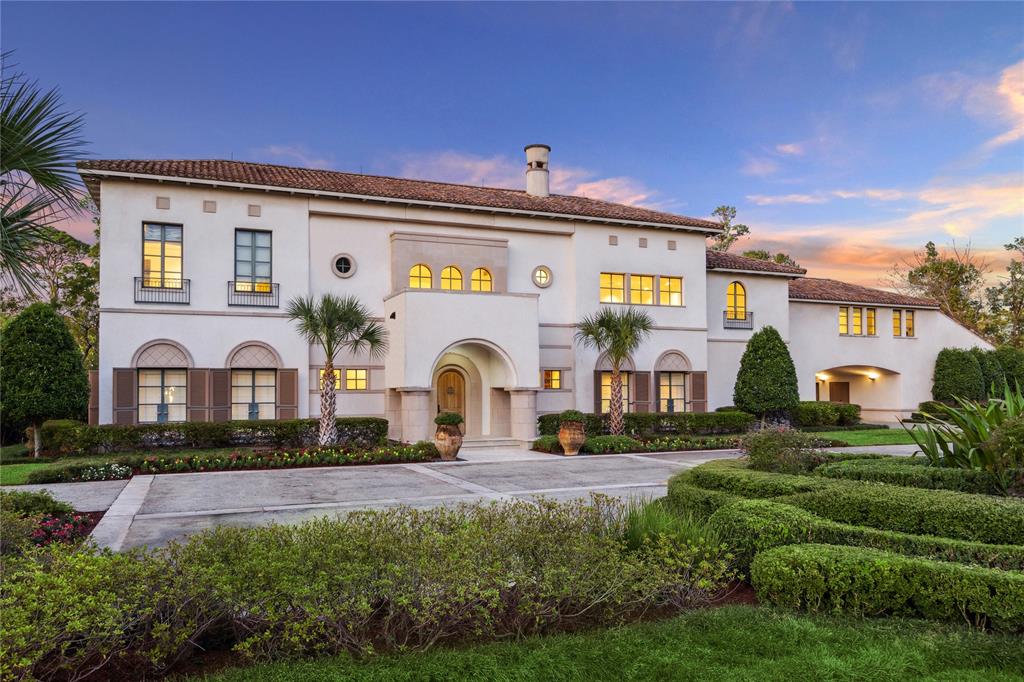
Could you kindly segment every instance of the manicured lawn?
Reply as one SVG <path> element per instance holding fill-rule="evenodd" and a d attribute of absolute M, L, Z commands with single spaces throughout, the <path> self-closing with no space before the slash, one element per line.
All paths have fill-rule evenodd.
<path fill-rule="evenodd" d="M 1024 673 L 1024 640 L 916 621 L 843 619 L 795 615 L 756 607 L 737 606 L 695 612 L 667 621 L 578 634 L 533 638 L 523 641 L 382 657 L 360 662 L 339 658 L 242 668 L 198 679 L 231 682 L 255 680 L 279 682 L 311 682 L 325 680 L 587 680 L 776 680 L 785 681 L 824 679 L 986 681 L 1019 680 Z"/>
<path fill-rule="evenodd" d="M 28 448 L 23 444 L 19 443 L 5 446 L 0 446 L 0 460 L 15 457 L 27 456 L 29 453 Z"/>
<path fill-rule="evenodd" d="M 28 462 L 30 463 L 18 462 L 20 463 L 8 464 L 6 463 L 0 464 L 0 485 L 19 485 L 27 483 L 27 477 L 30 472 L 50 466 L 52 465 L 48 463 L 42 463 Z"/>
<path fill-rule="evenodd" d="M 883 445 L 914 444 L 914 441 L 908 433 L 901 428 L 893 428 L 889 429 L 877 429 L 818 432 L 813 434 L 820 437 L 845 441 L 852 446 Z"/>

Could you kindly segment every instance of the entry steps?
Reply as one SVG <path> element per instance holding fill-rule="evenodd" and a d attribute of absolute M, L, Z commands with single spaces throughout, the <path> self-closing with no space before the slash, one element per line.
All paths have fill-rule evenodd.
<path fill-rule="evenodd" d="M 465 438 L 461 447 L 462 450 L 473 449 L 496 448 L 528 448 L 530 443 L 508 437 L 474 437 L 472 438 Z"/>

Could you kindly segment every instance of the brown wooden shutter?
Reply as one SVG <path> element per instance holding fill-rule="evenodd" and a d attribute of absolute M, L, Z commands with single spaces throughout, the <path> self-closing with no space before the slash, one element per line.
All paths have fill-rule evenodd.
<path fill-rule="evenodd" d="M 601 379 L 602 371 L 594 371 L 594 386 L 593 407 L 593 411 L 596 415 L 601 413 Z"/>
<path fill-rule="evenodd" d="M 231 417 L 231 387 L 230 370 L 226 369 L 209 369 L 210 420 L 216 422 L 228 421 Z"/>
<path fill-rule="evenodd" d="M 298 419 L 298 369 L 279 369 L 277 373 L 277 402 L 276 411 L 278 419 Z"/>
<path fill-rule="evenodd" d="M 88 377 L 90 394 L 88 408 L 88 425 L 94 425 L 98 424 L 99 403 L 99 370 L 89 370 Z"/>
<path fill-rule="evenodd" d="M 135 424 L 137 419 L 137 397 L 136 370 L 131 368 L 114 368 L 113 373 L 113 394 L 112 398 L 113 408 L 113 423 L 121 425 Z"/>
<path fill-rule="evenodd" d="M 707 372 L 691 372 L 691 403 L 692 411 L 702 413 L 707 411 Z"/>
<path fill-rule="evenodd" d="M 661 395 L 660 386 L 661 388 L 660 378 L 661 372 L 657 371 L 653 371 L 653 377 L 652 390 L 653 392 L 651 410 L 653 412 L 661 412 Z"/>
<path fill-rule="evenodd" d="M 633 374 L 633 399 L 634 411 L 640 413 L 651 412 L 651 397 L 650 392 L 651 388 L 650 383 L 651 376 L 649 372 L 637 372 Z"/>
<path fill-rule="evenodd" d="M 187 421 L 201 422 L 210 420 L 209 409 L 209 369 L 190 369 L 188 373 L 187 402 Z"/>

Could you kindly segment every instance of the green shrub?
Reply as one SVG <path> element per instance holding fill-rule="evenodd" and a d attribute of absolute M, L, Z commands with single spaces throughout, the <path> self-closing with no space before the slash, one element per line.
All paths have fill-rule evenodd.
<path fill-rule="evenodd" d="M 815 477 L 764 472 L 750 469 L 742 462 L 735 460 L 717 460 L 700 465 L 676 476 L 686 483 L 710 490 L 718 490 L 748 498 L 767 498 L 791 495 L 834 487 L 836 483 L 826 479 Z"/>
<path fill-rule="evenodd" d="M 851 460 L 826 464 L 814 470 L 816 475 L 837 479 L 870 481 L 894 485 L 930 489 L 941 489 L 980 494 L 1000 494 L 1000 486 L 997 478 L 987 471 L 943 467 L 927 466 L 926 460 L 886 459 L 876 460 Z"/>
<path fill-rule="evenodd" d="M 837 407 L 840 404 L 826 401 L 801 401 L 793 413 L 793 423 L 800 427 L 820 427 L 837 425 L 839 421 L 839 411 Z"/>
<path fill-rule="evenodd" d="M 532 449 L 538 451 L 550 453 L 561 454 L 563 450 L 557 436 L 553 435 L 543 435 L 533 441 Z"/>
<path fill-rule="evenodd" d="M 812 470 L 824 461 L 824 457 L 816 447 L 815 437 L 784 426 L 767 426 L 759 430 L 748 433 L 741 439 L 741 449 L 748 458 L 750 467 L 755 470 L 785 473 L 804 473 Z"/>
<path fill-rule="evenodd" d="M 111 462 L 107 463 L 96 463 L 78 464 L 74 463 L 57 465 L 32 471 L 28 474 L 26 483 L 37 484 L 71 482 L 81 482 L 115 480 L 122 480 L 131 478 L 134 467 L 130 464 L 119 462 Z"/>
<path fill-rule="evenodd" d="M 994 351 L 995 357 L 999 364 L 1003 372 L 1006 381 L 1012 389 L 1016 384 L 1024 388 L 1024 348 L 1019 348 L 1008 346 L 1001 346 Z"/>
<path fill-rule="evenodd" d="M 698 450 L 733 449 L 739 446 L 739 438 L 735 436 L 672 436 L 656 435 L 642 442 L 642 447 L 649 452 L 660 452 Z"/>
<path fill-rule="evenodd" d="M 581 449 L 584 452 L 596 454 L 617 454 L 642 451 L 644 449 L 642 443 L 628 436 L 604 435 L 606 436 L 595 436 L 586 439 Z"/>
<path fill-rule="evenodd" d="M 1024 415 L 1008 419 L 993 430 L 990 437 L 983 446 L 998 462 L 997 469 L 1005 469 L 1024 468 Z"/>
<path fill-rule="evenodd" d="M 933 399 L 937 401 L 951 401 L 957 398 L 968 400 L 983 400 L 987 393 L 981 367 L 975 355 L 967 350 L 955 348 L 944 348 L 937 356 L 934 369 L 932 393 Z"/>
<path fill-rule="evenodd" d="M 666 506 L 675 513 L 689 513 L 699 519 L 707 519 L 720 508 L 742 499 L 740 496 L 718 490 L 710 490 L 698 487 L 687 482 L 684 478 L 678 474 L 670 479 L 668 486 L 668 494 L 666 498 Z"/>
<path fill-rule="evenodd" d="M 41 516 L 26 516 L 5 508 L 0 508 L 0 547 L 0 556 L 20 556 L 34 546 L 33 534 L 37 529 Z M 4 667 L 0 662 L 0 673 Z"/>
<path fill-rule="evenodd" d="M 894 615 L 954 622 L 968 621 L 975 626 L 1013 632 L 1024 631 L 1024 574 L 898 555 L 871 549 L 810 544 L 779 547 L 756 555 L 751 568 L 751 580 L 760 601 L 772 605 L 818 612 L 843 612 L 861 615 Z"/>
<path fill-rule="evenodd" d="M 585 434 L 600 435 L 607 432 L 607 415 L 595 414 L 583 414 L 583 420 Z M 538 433 L 541 435 L 557 435 L 560 428 L 561 420 L 561 413 L 550 413 L 538 417 Z"/>
<path fill-rule="evenodd" d="M 32 491 L 0 490 L 0 509 L 11 512 L 19 516 L 54 515 L 71 514 L 75 511 L 72 506 L 64 502 L 54 499 L 48 491 Z"/>
<path fill-rule="evenodd" d="M 734 389 L 734 404 L 742 410 L 760 417 L 787 417 L 800 404 L 795 367 L 787 347 L 778 331 L 773 326 L 765 326 L 751 336 L 741 360 Z"/>
<path fill-rule="evenodd" d="M 838 413 L 838 425 L 843 426 L 851 426 L 859 424 L 861 419 L 861 406 L 856 404 L 846 403 L 838 403 L 836 406 Z"/>
<path fill-rule="evenodd" d="M 7 430 L 22 429 L 30 425 L 38 428 L 44 421 L 54 419 L 80 419 L 86 417 L 89 399 L 89 383 L 81 352 L 64 321 L 49 304 L 35 303 L 26 308 L 6 325 L 0 338 L 3 361 L 0 365 L 0 386 L 4 386 L 0 398 L 0 413 Z"/>
<path fill-rule="evenodd" d="M 560 423 L 569 422 L 579 422 L 581 423 L 585 421 L 585 415 L 581 412 L 577 410 L 566 410 L 558 415 Z"/>
<path fill-rule="evenodd" d="M 997 545 L 888 531 L 834 522 L 799 508 L 769 500 L 740 500 L 717 509 L 710 518 L 709 524 L 736 553 L 739 566 L 745 569 L 757 553 L 779 546 L 794 544 L 815 543 L 868 547 L 914 556 L 1012 570 L 1024 570 L 1024 546 L 1010 545 Z"/>
<path fill-rule="evenodd" d="M 991 350 L 987 350 L 976 347 L 970 351 L 978 361 L 982 374 L 984 388 L 987 395 L 999 395 L 1003 393 L 1006 386 L 1006 378 L 995 351 Z"/>
<path fill-rule="evenodd" d="M 78 454 L 78 435 L 81 429 L 86 426 L 83 422 L 69 419 L 51 420 L 43 422 L 40 428 L 42 454 L 51 455 L 65 455 Z"/>
<path fill-rule="evenodd" d="M 438 425 L 457 426 L 461 424 L 465 421 L 461 414 L 452 412 L 444 412 L 437 415 L 434 419 L 434 423 Z"/>
<path fill-rule="evenodd" d="M 635 437 L 647 434 L 712 435 L 741 433 L 749 429 L 756 421 L 754 417 L 748 413 L 732 411 L 731 412 L 697 413 L 690 412 L 680 413 L 624 413 L 624 422 L 625 434 Z M 608 415 L 593 414 L 583 414 L 584 431 L 591 436 L 608 434 Z M 560 414 L 546 414 L 538 417 L 538 433 L 542 435 L 557 435 L 562 420 Z"/>
<path fill-rule="evenodd" d="M 831 480 L 818 477 L 796 477 L 821 482 L 823 486 L 817 489 L 783 498 L 778 501 L 797 506 L 834 521 L 921 535 L 932 535 L 995 544 L 1024 544 L 1024 503 L 1008 499 L 942 490 L 926 490 L 873 483 Z"/>

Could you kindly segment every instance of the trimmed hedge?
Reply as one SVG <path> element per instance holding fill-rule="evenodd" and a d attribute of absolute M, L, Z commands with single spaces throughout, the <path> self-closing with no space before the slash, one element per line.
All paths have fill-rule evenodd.
<path fill-rule="evenodd" d="M 710 525 L 736 553 L 742 568 L 746 568 L 756 554 L 775 547 L 794 544 L 815 543 L 856 546 L 891 551 L 901 554 L 1009 570 L 1024 570 L 1024 546 L 1010 545 L 998 545 L 880 530 L 830 521 L 805 510 L 770 500 L 740 500 L 719 508 L 710 518 Z"/>
<path fill-rule="evenodd" d="M 625 435 L 635 437 L 647 434 L 672 433 L 687 435 L 714 435 L 740 433 L 749 429 L 756 421 L 755 416 L 739 411 L 723 412 L 716 411 L 711 413 L 624 413 Z M 589 436 L 608 434 L 608 415 L 598 414 L 583 414 L 585 433 Z M 540 435 L 557 435 L 560 424 L 560 414 L 546 414 L 538 417 L 538 431 Z"/>
<path fill-rule="evenodd" d="M 984 400 L 987 394 L 982 370 L 977 358 L 971 351 L 955 348 L 945 348 L 938 353 L 934 367 L 932 394 L 934 401 L 951 401 L 958 397 L 967 400 Z"/>
<path fill-rule="evenodd" d="M 740 496 L 717 490 L 710 490 L 694 486 L 677 476 L 669 481 L 666 500 L 671 509 L 678 512 L 687 512 L 703 520 L 709 519 L 718 509 L 744 499 Z"/>
<path fill-rule="evenodd" d="M 625 436 L 597 436 L 586 440 L 580 452 L 595 454 L 642 452 L 677 452 L 682 451 L 728 449 L 737 447 L 738 441 L 737 437 L 721 436 L 663 436 L 641 441 Z M 557 454 L 564 453 L 557 437 L 553 435 L 545 435 L 533 440 L 532 450 Z"/>
<path fill-rule="evenodd" d="M 860 422 L 861 407 L 855 404 L 828 402 L 830 401 L 801 401 L 793 413 L 793 422 L 800 427 L 854 426 Z"/>
<path fill-rule="evenodd" d="M 950 490 L 960 492 L 984 494 L 1001 494 L 997 479 L 990 472 L 957 468 L 928 466 L 924 459 L 902 461 L 880 459 L 878 460 L 851 460 L 827 464 L 816 468 L 813 474 L 835 479 L 869 481 L 907 487 Z"/>
<path fill-rule="evenodd" d="M 989 496 L 941 490 L 926 490 L 866 482 L 842 481 L 817 477 L 785 477 L 775 474 L 761 474 L 781 478 L 815 480 L 819 485 L 778 500 L 838 522 L 921 535 L 932 535 L 995 544 L 1024 544 L 1024 502 Z M 783 484 L 793 488 L 799 487 L 799 483 L 787 481 Z"/>
<path fill-rule="evenodd" d="M 316 444 L 319 420 L 303 419 L 299 420 L 248 420 L 217 422 L 193 422 L 137 425 L 104 425 L 92 426 L 68 420 L 58 420 L 44 423 L 41 430 L 44 450 L 54 455 L 89 454 L 164 448 L 210 448 L 244 446 L 307 447 Z M 338 444 L 353 447 L 371 447 L 385 444 L 389 425 L 386 419 L 370 417 L 343 417 L 336 420 L 338 432 Z"/>
<path fill-rule="evenodd" d="M 1011 632 L 1024 631 L 1024 574 L 904 556 L 871 549 L 809 544 L 779 547 L 756 555 L 751 568 L 751 581 L 762 603 L 817 612 L 844 612 L 865 615 L 894 615 L 954 622 L 968 622 L 976 626 Z"/>
<path fill-rule="evenodd" d="M 643 443 L 628 436 L 622 435 L 604 435 L 586 438 L 581 450 L 585 452 L 596 454 L 619 454 L 623 453 L 636 452 L 643 449 Z"/>
<path fill-rule="evenodd" d="M 986 394 L 1002 395 L 1006 385 L 1006 379 L 1005 374 L 995 351 L 975 347 L 969 350 L 977 359 L 982 372 L 983 383 Z"/>
<path fill-rule="evenodd" d="M 996 360 L 998 361 L 1004 375 L 1005 379 L 1012 387 L 1018 384 L 1024 388 L 1024 348 L 1017 348 L 1003 345 L 994 351 Z"/>
<path fill-rule="evenodd" d="M 786 496 L 834 487 L 837 483 L 822 478 L 757 471 L 747 468 L 744 462 L 733 460 L 719 460 L 706 463 L 676 475 L 669 481 L 680 481 L 687 484 L 710 490 L 717 490 L 748 498 L 766 498 Z"/>

